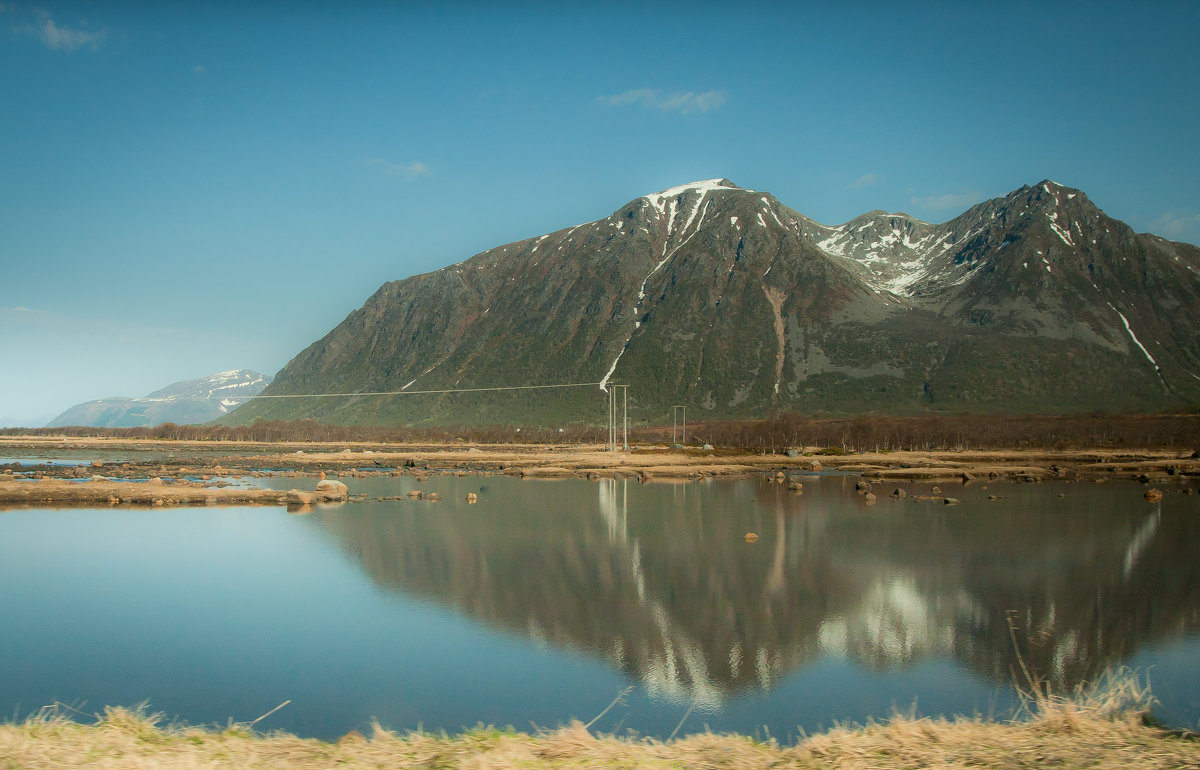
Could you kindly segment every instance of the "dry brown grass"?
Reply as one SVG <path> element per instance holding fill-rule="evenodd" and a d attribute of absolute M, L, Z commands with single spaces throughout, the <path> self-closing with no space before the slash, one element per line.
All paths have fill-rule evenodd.
<path fill-rule="evenodd" d="M 412 733 L 398 735 L 376 727 L 370 738 L 353 733 L 331 743 L 279 733 L 256 734 L 247 724 L 232 724 L 223 729 L 161 724 L 161 716 L 138 709 L 110 708 L 88 725 L 72 721 L 64 708 L 47 708 L 18 724 L 0 725 L 0 768 L 105 768 L 687 768 L 1200 768 L 1200 743 L 1192 736 L 1148 726 L 1144 718 L 1151 697 L 1131 675 L 1120 675 L 1091 691 L 1068 699 L 1042 696 L 1028 698 L 1023 718 L 1009 722 L 960 718 L 952 720 L 897 716 L 884 723 L 836 728 L 788 747 L 739 735 L 699 734 L 667 742 L 593 735 L 580 723 L 534 735 L 480 727 L 457 736 Z"/>

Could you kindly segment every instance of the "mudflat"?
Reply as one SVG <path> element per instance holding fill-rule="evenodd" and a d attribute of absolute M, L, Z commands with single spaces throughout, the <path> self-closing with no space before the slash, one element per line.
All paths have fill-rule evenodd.
<path fill-rule="evenodd" d="M 852 474 L 874 481 L 907 480 L 967 484 L 997 480 L 1019 481 L 1136 479 L 1159 486 L 1183 483 L 1200 478 L 1200 453 L 1184 450 L 1094 448 L 1062 450 L 1029 449 L 842 453 L 814 447 L 794 449 L 785 453 L 755 453 L 732 449 L 642 444 L 614 452 L 596 444 L 348 443 L 286 442 L 272 443 L 148 440 L 16 436 L 0 438 L 0 454 L 34 459 L 0 466 L 0 504 L 81 504 L 116 503 L 160 505 L 203 504 L 283 504 L 286 492 L 231 486 L 229 481 L 241 477 L 355 477 L 452 474 L 467 475 L 506 474 L 532 478 L 636 477 L 643 482 L 781 473 L 790 481 L 795 475 L 829 472 Z M 37 463 L 37 458 L 54 456 L 85 464 Z M 311 482 L 297 482 L 298 487 L 311 488 Z"/>

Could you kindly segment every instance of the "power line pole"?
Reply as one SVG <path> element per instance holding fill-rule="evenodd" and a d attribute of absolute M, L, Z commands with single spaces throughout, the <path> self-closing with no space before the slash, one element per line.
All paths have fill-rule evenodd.
<path fill-rule="evenodd" d="M 623 426 L 623 450 L 627 452 L 629 451 L 628 435 L 628 428 L 629 424 L 628 415 L 628 384 L 623 387 Z"/>
<path fill-rule="evenodd" d="M 615 421 L 615 389 L 611 385 L 607 391 L 608 411 L 606 428 L 607 438 L 606 436 L 607 450 L 611 452 L 615 450 L 615 437 L 614 433 Z"/>
<path fill-rule="evenodd" d="M 672 444 L 679 443 L 686 444 L 686 405 L 673 405 L 673 421 Z M 682 416 L 682 440 L 678 442 L 676 440 L 680 416 Z"/>
<path fill-rule="evenodd" d="M 607 433 L 607 450 L 613 452 L 617 452 L 618 435 L 620 435 L 623 451 L 629 451 L 628 436 L 628 384 L 609 384 L 608 397 L 608 416 L 606 429 Z M 620 388 L 621 400 L 618 404 L 617 392 Z M 618 429 L 618 410 L 620 414 L 621 424 Z"/>

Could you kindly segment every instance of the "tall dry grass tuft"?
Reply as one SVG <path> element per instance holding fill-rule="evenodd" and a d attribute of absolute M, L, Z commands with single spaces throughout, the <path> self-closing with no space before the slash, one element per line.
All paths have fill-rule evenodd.
<path fill-rule="evenodd" d="M 58 706 L 43 709 L 19 723 L 0 725 L 0 767 L 9 768 L 330 768 L 786 768 L 1104 768 L 1200 768 L 1200 744 L 1190 734 L 1161 730 L 1145 719 L 1153 700 L 1148 688 L 1130 671 L 1120 669 L 1093 686 L 1062 697 L 1036 688 L 1028 691 L 1023 712 L 1012 720 L 922 718 L 900 715 L 881 723 L 838 727 L 788 747 L 742 735 L 703 733 L 666 741 L 595 735 L 580 721 L 555 730 L 529 734 L 480 726 L 456 736 L 390 732 L 375 724 L 370 737 L 353 732 L 332 743 L 276 732 L 260 733 L 249 723 L 231 723 L 224 728 L 202 728 L 163 723 L 162 714 L 149 713 L 144 705 L 133 709 L 107 708 L 88 725 L 73 720 L 70 709 Z"/>

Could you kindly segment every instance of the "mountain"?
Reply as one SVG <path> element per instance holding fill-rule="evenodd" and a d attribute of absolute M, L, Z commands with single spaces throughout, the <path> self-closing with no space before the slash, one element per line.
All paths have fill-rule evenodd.
<path fill-rule="evenodd" d="M 11 416 L 0 416 L 0 428 L 19 427 L 39 427 L 44 425 L 55 415 L 51 414 Z"/>
<path fill-rule="evenodd" d="M 263 395 L 432 391 L 535 384 L 626 383 L 633 417 L 662 422 L 674 404 L 688 404 L 693 419 L 760 415 L 783 408 L 816 413 L 964 411 L 1050 411 L 1159 409 L 1200 402 L 1200 248 L 1138 233 L 1105 215 L 1082 192 L 1046 181 L 979 204 L 944 224 L 930 224 L 902 213 L 870 212 L 839 226 L 825 226 L 788 208 L 773 197 L 721 179 L 692 183 L 635 199 L 604 219 L 492 249 L 437 271 L 386 284 L 335 329 L 292 359 Z M 594 387 L 540 391 L 264 400 L 245 405 L 227 419 L 239 423 L 258 417 L 310 417 L 337 422 L 594 421 L 604 410 L 604 395 Z"/>
<path fill-rule="evenodd" d="M 240 369 L 221 372 L 199 379 L 177 382 L 139 398 L 114 397 L 81 403 L 66 410 L 48 423 L 47 427 L 73 426 L 118 427 L 152 426 L 167 422 L 190 424 L 209 422 L 227 413 L 246 398 L 258 394 L 271 382 L 272 378 L 250 370 Z"/>

